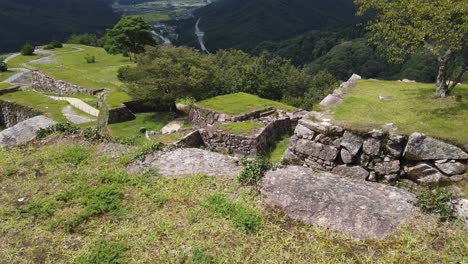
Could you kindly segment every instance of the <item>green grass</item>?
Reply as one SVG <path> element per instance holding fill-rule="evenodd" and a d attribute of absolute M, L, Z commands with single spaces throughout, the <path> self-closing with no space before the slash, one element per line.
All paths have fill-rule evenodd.
<path fill-rule="evenodd" d="M 20 55 L 14 58 L 7 63 L 10 69 L 11 68 L 25 68 L 25 66 L 29 66 L 26 64 L 30 62 L 30 61 L 39 59 L 45 57 L 47 57 L 47 55 L 43 54 L 37 54 L 30 56 L 26 56 Z"/>
<path fill-rule="evenodd" d="M 67 119 L 63 115 L 61 111 L 68 103 L 63 101 L 55 101 L 50 99 L 42 93 L 35 91 L 30 90 L 22 91 L 0 96 L 0 100 L 4 100 L 8 101 L 15 102 L 22 105 L 28 106 L 42 112 L 53 119 L 58 122 L 67 122 Z"/>
<path fill-rule="evenodd" d="M 110 93 L 107 98 L 107 102 L 110 107 L 118 107 L 122 105 L 123 103 L 128 102 L 132 100 L 132 97 L 125 92 L 117 90 Z"/>
<path fill-rule="evenodd" d="M 174 115 L 170 113 L 157 112 L 155 113 L 142 113 L 136 114 L 136 119 L 131 121 L 120 123 L 112 124 L 108 126 L 110 130 L 112 136 L 119 138 L 136 138 L 136 140 L 140 142 L 145 140 L 144 135 L 139 132 L 140 127 L 146 127 L 148 130 L 159 131 L 168 123 L 174 119 Z"/>
<path fill-rule="evenodd" d="M 290 135 L 284 135 L 279 141 L 275 142 L 271 148 L 269 153 L 267 153 L 267 158 L 268 158 L 270 162 L 275 163 L 279 162 L 282 160 L 283 156 L 287 149 L 289 145 L 290 139 Z"/>
<path fill-rule="evenodd" d="M 196 103 L 196 104 L 209 109 L 231 115 L 237 115 L 263 109 L 274 106 L 280 109 L 292 111 L 297 109 L 294 107 L 270 100 L 261 98 L 250 94 L 244 93 L 236 93 L 234 94 L 225 95 L 212 98 Z"/>
<path fill-rule="evenodd" d="M 0 83 L 0 90 L 12 87 L 13 86 L 15 86 L 9 83 Z"/>
<path fill-rule="evenodd" d="M 253 121 L 243 121 L 245 122 L 225 123 L 220 123 L 216 125 L 215 124 L 215 128 L 221 130 L 240 135 L 251 135 L 253 134 L 261 128 L 265 126 L 261 123 Z"/>
<path fill-rule="evenodd" d="M 378 128 L 387 123 L 394 123 L 398 128 L 398 132 L 406 135 L 416 132 L 421 132 L 434 137 L 445 139 L 458 143 L 464 144 L 468 143 L 467 123 L 468 117 L 468 85 L 461 85 L 455 88 L 453 95 L 459 95 L 463 97 L 460 103 L 453 98 L 441 99 L 432 99 L 435 89 L 435 84 L 409 83 L 404 83 L 388 81 L 360 81 L 358 87 L 350 92 L 345 98 L 345 102 L 334 109 L 334 116 L 335 120 L 354 129 L 363 130 Z M 379 95 L 394 96 L 392 101 L 379 101 Z"/>
<path fill-rule="evenodd" d="M 4 72 L 0 72 L 0 82 L 1 82 L 12 76 L 16 74 L 18 72 L 7 70 L 9 71 Z"/>
<path fill-rule="evenodd" d="M 90 89 L 96 89 L 107 88 L 111 90 L 108 98 L 108 102 L 111 107 L 115 107 L 119 106 L 124 102 L 131 100 L 128 94 L 121 90 L 122 83 L 117 79 L 117 70 L 123 66 L 132 64 L 129 59 L 120 55 L 112 55 L 107 53 L 103 48 L 72 44 L 65 44 L 64 48 L 51 50 L 57 54 L 53 57 L 58 61 L 50 64 L 38 64 L 30 65 L 30 67 L 39 69 L 49 76 L 69 82 Z M 44 57 L 44 55 L 26 56 L 21 55 L 11 61 L 11 67 L 24 67 L 29 61 Z M 96 63 L 87 63 L 84 58 L 87 53 L 96 57 Z M 76 48 L 84 49 L 82 51 L 77 51 Z"/>
<path fill-rule="evenodd" d="M 308 225 L 293 221 L 277 210 L 265 205 L 265 200 L 254 187 L 241 185 L 234 179 L 196 175 L 179 179 L 168 178 L 146 174 L 129 175 L 119 160 L 98 154 L 98 145 L 77 139 L 57 137 L 51 140 L 54 144 L 7 149 L 0 149 L 0 234 L 0 254 L 4 263 L 199 263 L 207 260 L 216 263 L 461 263 L 468 258 L 466 227 L 452 222 L 439 223 L 435 216 L 419 215 L 412 221 L 404 225 L 401 230 L 384 240 L 355 240 L 346 235 L 319 227 Z M 64 162 L 63 155 L 71 148 L 80 148 L 90 156 L 76 165 L 74 158 Z M 69 231 L 64 224 L 79 216 L 86 216 Z M 251 231 L 244 229 L 253 226 L 257 227 Z M 24 197 L 24 202 L 17 201 Z"/>

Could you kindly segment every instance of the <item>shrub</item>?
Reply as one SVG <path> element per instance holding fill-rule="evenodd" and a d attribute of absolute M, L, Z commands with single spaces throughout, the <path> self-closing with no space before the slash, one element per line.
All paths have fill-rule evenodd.
<path fill-rule="evenodd" d="M 43 46 L 43 49 L 48 50 L 52 50 L 56 48 L 49 44 L 45 46 Z"/>
<path fill-rule="evenodd" d="M 177 100 L 177 102 L 183 104 L 187 106 L 192 106 L 196 101 L 196 99 L 192 97 L 183 97 L 185 98 L 181 98 Z"/>
<path fill-rule="evenodd" d="M 8 67 L 7 63 L 3 62 L 5 61 L 0 60 L 0 72 L 4 72 L 8 71 Z"/>
<path fill-rule="evenodd" d="M 272 168 L 272 165 L 268 160 L 264 159 L 257 159 L 255 160 L 245 160 L 242 162 L 245 167 L 240 173 L 238 177 L 238 181 L 243 184 L 254 185 L 256 185 L 266 171 Z"/>
<path fill-rule="evenodd" d="M 84 58 L 86 62 L 90 64 L 91 63 L 95 63 L 96 61 L 96 60 L 94 55 L 86 54 Z"/>
<path fill-rule="evenodd" d="M 90 46 L 102 47 L 102 41 L 99 39 L 98 39 L 96 35 L 90 34 L 74 34 L 70 36 L 67 42 L 67 43 L 74 44 L 80 44 Z"/>
<path fill-rule="evenodd" d="M 127 76 L 129 71 L 130 71 L 130 67 L 128 66 L 123 66 L 118 69 L 117 76 L 120 81 L 125 81 L 126 77 Z"/>
<path fill-rule="evenodd" d="M 101 241 L 93 248 L 92 252 L 88 255 L 80 257 L 75 263 L 82 264 L 87 264 L 94 263 L 92 264 L 104 263 L 121 264 L 126 263 L 125 253 L 126 249 L 125 243 L 119 242 L 113 242 Z"/>
<path fill-rule="evenodd" d="M 26 43 L 22 48 L 21 50 L 21 54 L 24 56 L 30 56 L 34 55 L 34 48 L 30 43 Z"/>
<path fill-rule="evenodd" d="M 53 40 L 47 45 L 54 48 L 63 48 L 63 44 L 59 41 L 57 40 Z"/>
<path fill-rule="evenodd" d="M 428 189 L 421 191 L 417 192 L 417 197 L 416 206 L 420 207 L 423 212 L 437 214 L 439 217 L 440 221 L 446 221 L 454 219 L 454 214 L 451 202 L 455 195 L 449 190 L 445 188 L 437 188 L 432 190 Z"/>

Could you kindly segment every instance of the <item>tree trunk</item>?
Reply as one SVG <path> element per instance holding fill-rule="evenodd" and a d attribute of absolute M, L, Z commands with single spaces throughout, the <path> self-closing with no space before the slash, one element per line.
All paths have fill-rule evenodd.
<path fill-rule="evenodd" d="M 448 69 L 447 69 L 451 54 L 451 53 L 449 49 L 443 56 L 438 57 L 439 69 L 437 78 L 435 98 L 443 98 L 449 96 L 450 92 L 449 86 L 447 80 L 448 82 Z"/>

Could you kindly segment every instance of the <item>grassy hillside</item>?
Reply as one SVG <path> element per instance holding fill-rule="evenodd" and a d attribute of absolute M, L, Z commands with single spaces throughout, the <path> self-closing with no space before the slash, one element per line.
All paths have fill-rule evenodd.
<path fill-rule="evenodd" d="M 460 85 L 454 91 L 454 96 L 458 95 L 462 97 L 462 101 L 458 101 L 454 98 L 440 99 L 432 99 L 435 89 L 435 84 L 409 83 L 382 81 L 360 81 L 358 87 L 352 90 L 345 98 L 345 102 L 334 109 L 334 114 L 336 121 L 356 129 L 366 130 L 378 127 L 388 123 L 394 123 L 398 128 L 398 133 L 409 134 L 416 132 L 421 132 L 432 136 L 450 140 L 459 143 L 464 144 L 468 143 L 467 125 L 466 120 L 468 120 L 468 85 Z M 379 95 L 393 96 L 392 101 L 385 101 L 379 100 Z"/>
<path fill-rule="evenodd" d="M 255 188 L 242 186 L 234 179 L 196 175 L 181 179 L 170 179 L 159 176 L 154 171 L 147 174 L 129 175 L 120 160 L 100 154 L 109 146 L 92 143 L 77 139 L 56 137 L 39 146 L 32 146 L 24 148 L 0 149 L 0 234 L 0 259 L 6 263 L 18 262 L 49 263 L 461 263 L 468 257 L 466 249 L 466 229 L 455 223 L 439 223 L 431 216 L 419 216 L 386 240 L 371 240 L 357 241 L 343 234 L 293 221 L 277 210 L 267 206 Z M 140 152 L 136 151 L 128 156 L 134 156 Z"/>
<path fill-rule="evenodd" d="M 74 33 L 92 32 L 97 33 L 104 33 L 105 28 L 111 28 L 118 18 L 113 12 L 110 6 L 112 0 L 18 0 L 14 1 L 8 0 L 0 0 L 0 52 L 13 51 L 18 50 L 24 42 L 30 42 L 35 45 L 42 44 L 53 39 L 63 39 Z"/>
<path fill-rule="evenodd" d="M 223 48 L 239 48 L 244 49 L 251 48 L 263 41 L 285 39 L 312 30 L 325 30 L 353 22 L 355 8 L 352 0 L 292 0 L 288 1 L 280 0 L 224 0 L 212 4 L 200 9 L 195 12 L 195 20 L 188 20 L 181 23 L 180 36 L 180 42 L 195 45 L 194 28 L 196 18 L 201 18 L 200 29 L 206 33 L 206 46 L 212 50 Z"/>
<path fill-rule="evenodd" d="M 131 99 L 125 92 L 121 90 L 121 83 L 117 78 L 117 70 L 122 66 L 131 64 L 130 60 L 120 55 L 111 55 L 101 48 L 85 46 L 83 45 L 67 44 L 61 49 L 56 49 L 53 51 L 57 54 L 52 57 L 56 62 L 48 64 L 30 64 L 29 61 L 38 59 L 47 55 L 24 56 L 20 55 L 9 62 L 10 67 L 27 67 L 40 69 L 46 74 L 55 78 L 63 80 L 91 89 L 109 88 L 112 91 L 108 98 L 109 104 L 113 107 L 118 106 Z M 96 63 L 87 63 L 84 57 L 88 54 L 95 57 Z"/>

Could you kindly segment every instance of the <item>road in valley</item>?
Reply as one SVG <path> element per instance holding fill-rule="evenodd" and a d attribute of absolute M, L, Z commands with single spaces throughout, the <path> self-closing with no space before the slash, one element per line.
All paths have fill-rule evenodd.
<path fill-rule="evenodd" d="M 204 43 L 204 37 L 205 33 L 200 30 L 199 25 L 201 18 L 199 18 L 196 23 L 195 26 L 195 34 L 197 35 L 200 46 L 202 51 L 208 53 L 210 53 L 209 52 L 206 47 Z"/>

